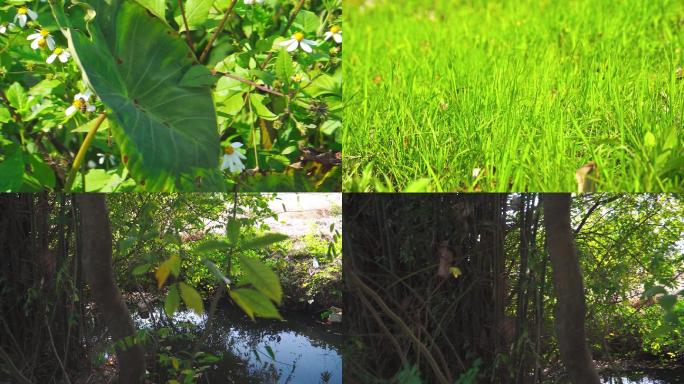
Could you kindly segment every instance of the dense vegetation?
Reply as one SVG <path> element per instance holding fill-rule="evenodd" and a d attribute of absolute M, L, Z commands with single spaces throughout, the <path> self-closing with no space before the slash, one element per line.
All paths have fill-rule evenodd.
<path fill-rule="evenodd" d="M 345 322 L 350 336 L 350 350 L 345 359 L 345 378 L 351 382 L 382 383 L 520 383 L 565 382 L 576 373 L 578 356 L 563 356 L 563 335 L 581 330 L 581 319 L 586 318 L 586 336 L 579 337 L 588 347 L 602 376 L 631 370 L 681 367 L 684 361 L 684 202 L 679 195 L 629 195 L 607 194 L 582 195 L 573 198 L 568 233 L 574 239 L 575 249 L 578 278 L 574 278 L 570 254 L 559 261 L 567 263 L 560 268 L 556 252 L 562 242 L 548 232 L 563 219 L 546 202 L 559 196 L 531 194 L 510 194 L 387 195 L 347 194 L 344 201 L 345 219 L 344 224 Z M 558 292 L 575 283 L 583 284 L 585 293 L 568 297 Z M 572 313 L 565 311 L 569 300 L 583 299 Z M 574 379 L 575 384 L 594 382 Z"/>
<path fill-rule="evenodd" d="M 340 191 L 341 61 L 341 0 L 254 1 L 242 0 L 133 1 L 69 0 L 32 1 L 12 0 L 0 3 L 0 191 L 173 191 L 229 191 L 239 182 L 243 190 L 264 191 L 307 190 Z"/>
<path fill-rule="evenodd" d="M 341 234 L 332 226 L 329 233 L 313 232 L 299 239 L 269 232 L 265 219 L 278 217 L 268 205 L 274 196 L 251 194 L 114 194 L 100 195 L 1 194 L 0 199 L 0 251 L 4 255 L 0 266 L 0 380 L 9 379 L 19 383 L 104 383 L 117 377 L 124 382 L 171 383 L 217 382 L 215 369 L 232 373 L 235 382 L 261 382 L 239 357 L 227 352 L 219 354 L 224 337 L 212 337 L 212 328 L 226 326 L 217 322 L 217 310 L 256 319 L 288 317 L 288 313 L 305 313 L 323 322 L 331 313 L 328 308 L 341 305 Z M 267 345 L 259 351 L 263 359 L 277 361 L 272 349 Z"/>
<path fill-rule="evenodd" d="M 682 142 L 684 115 L 684 3 L 676 0 L 622 0 L 618 1 L 570 0 L 547 1 L 529 0 L 505 1 L 472 0 L 346 0 L 345 15 L 348 27 L 344 99 L 349 105 L 344 114 L 345 191 L 392 191 L 411 190 L 434 191 L 576 191 L 575 176 L 586 165 L 593 165 L 590 176 L 599 192 L 676 192 L 684 190 L 684 148 Z"/>

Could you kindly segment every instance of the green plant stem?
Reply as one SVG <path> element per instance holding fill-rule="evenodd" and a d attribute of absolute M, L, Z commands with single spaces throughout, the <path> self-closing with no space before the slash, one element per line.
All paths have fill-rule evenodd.
<path fill-rule="evenodd" d="M 248 96 L 248 102 L 247 100 L 249 110 L 250 126 L 251 124 L 252 133 L 252 137 L 253 147 L 255 159 L 256 169 L 259 169 L 258 156 L 257 150 L 256 135 L 255 125 L 252 121 L 252 109 L 251 98 L 252 97 Z"/>
<path fill-rule="evenodd" d="M 233 74 L 221 72 L 216 72 L 214 73 L 222 75 L 249 85 L 254 87 L 267 93 L 270 93 L 282 97 L 286 97 L 286 95 L 273 88 L 257 83 L 251 80 L 240 77 Z"/>
<path fill-rule="evenodd" d="M 205 59 L 209 52 L 214 42 L 220 33 L 223 29 L 226 22 L 232 12 L 234 7 L 238 0 L 232 0 L 231 4 L 227 8 L 223 18 L 210 38 L 199 58 L 199 62 L 202 63 Z"/>
<path fill-rule="evenodd" d="M 106 118 L 106 113 L 101 113 L 87 134 L 73 162 L 72 167 L 68 176 L 64 187 L 64 191 L 70 191 L 74 181 L 76 174 L 82 163 L 86 153 L 96 133 L 100 126 Z"/>
<path fill-rule="evenodd" d="M 287 31 L 291 26 L 298 13 L 299 13 L 305 1 L 306 0 L 300 0 L 300 1 L 295 7 L 293 10 L 292 14 L 291 14 L 285 27 L 282 32 L 282 33 L 286 33 Z M 264 61 L 261 65 L 261 69 L 263 70 L 272 58 L 274 53 L 275 52 L 271 50 L 268 54 Z"/>
<path fill-rule="evenodd" d="M 193 44 L 192 39 L 190 35 L 190 32 L 185 12 L 182 2 L 182 0 L 178 0 L 178 3 L 183 21 L 185 29 L 185 34 L 188 46 L 190 47 L 190 49 L 194 51 L 193 48 Z"/>

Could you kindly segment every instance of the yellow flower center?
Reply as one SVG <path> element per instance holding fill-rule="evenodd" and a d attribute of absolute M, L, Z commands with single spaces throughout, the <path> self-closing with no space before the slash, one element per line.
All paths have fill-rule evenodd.
<path fill-rule="evenodd" d="M 234 148 L 230 145 L 228 147 L 227 145 L 224 149 L 225 154 L 231 155 L 235 152 Z"/>
<path fill-rule="evenodd" d="M 293 81 L 298 83 L 302 81 L 302 75 L 300 74 L 295 74 L 292 78 Z"/>
<path fill-rule="evenodd" d="M 60 55 L 63 51 L 63 49 L 59 47 L 58 47 L 52 52 L 56 55 Z"/>
<path fill-rule="evenodd" d="M 27 14 L 28 12 L 28 8 L 24 6 L 23 6 L 19 8 L 17 12 L 19 14 Z"/>
<path fill-rule="evenodd" d="M 38 46 L 41 47 L 45 47 L 47 43 L 46 39 L 44 38 L 40 38 L 38 41 Z"/>
<path fill-rule="evenodd" d="M 75 108 L 80 109 L 85 105 L 85 101 L 81 98 L 74 100 L 73 105 Z"/>
<path fill-rule="evenodd" d="M 294 39 L 298 41 L 302 41 L 304 38 L 304 34 L 301 32 L 295 32 L 293 36 Z"/>
<path fill-rule="evenodd" d="M 338 26 L 333 26 L 330 28 L 330 32 L 334 34 L 335 34 L 341 31 L 341 28 Z"/>
<path fill-rule="evenodd" d="M 50 35 L 49 31 L 46 29 L 41 29 L 39 33 L 40 33 L 40 35 L 44 37 L 44 38 Z"/>

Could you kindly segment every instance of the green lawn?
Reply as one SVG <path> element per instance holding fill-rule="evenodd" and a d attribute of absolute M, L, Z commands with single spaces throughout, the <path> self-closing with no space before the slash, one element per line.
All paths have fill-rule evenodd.
<path fill-rule="evenodd" d="M 368 190 L 499 191 L 576 191 L 575 171 L 590 160 L 598 166 L 598 191 L 684 191 L 684 150 L 682 134 L 684 127 L 684 82 L 680 69 L 684 64 L 684 2 L 679 0 L 447 0 L 421 1 L 345 0 L 345 78 L 344 188 L 348 191 Z M 475 167 L 481 169 L 477 178 L 473 177 Z"/>

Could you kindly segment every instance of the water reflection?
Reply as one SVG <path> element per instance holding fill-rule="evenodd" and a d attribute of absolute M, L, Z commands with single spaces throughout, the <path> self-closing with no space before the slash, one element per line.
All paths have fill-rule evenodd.
<path fill-rule="evenodd" d="M 618 376 L 606 376 L 602 377 L 602 383 L 607 384 L 684 384 L 684 368 L 669 370 L 661 370 L 639 371 L 622 374 Z"/>
<path fill-rule="evenodd" d="M 309 318 L 294 314 L 284 316 L 288 321 L 277 321 L 258 319 L 256 323 L 243 316 L 236 310 L 220 308 L 217 312 L 212 331 L 207 340 L 207 349 L 216 352 L 230 352 L 234 357 L 217 364 L 208 374 L 212 383 L 244 382 L 235 378 L 235 365 L 240 363 L 242 371 L 247 370 L 250 374 L 249 383 L 273 383 L 284 384 L 308 383 L 342 384 L 342 360 L 340 348 L 343 342 L 343 337 L 339 328 L 322 325 Z M 188 311 L 177 313 L 174 317 L 174 323 L 187 322 L 199 327 L 196 333 L 205 326 L 207 316 L 200 316 Z M 135 316 L 136 326 L 143 328 L 149 328 L 153 326 L 152 318 L 145 319 Z M 159 319 L 160 311 L 155 311 L 155 318 Z"/>

